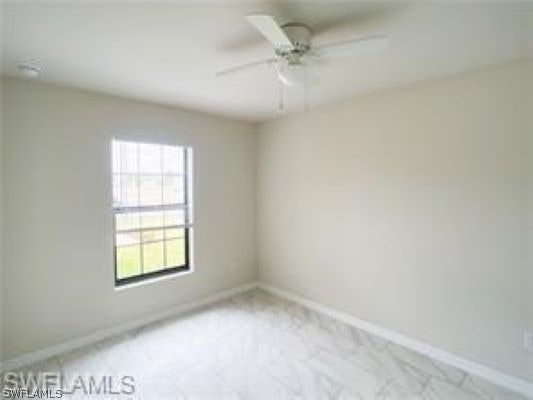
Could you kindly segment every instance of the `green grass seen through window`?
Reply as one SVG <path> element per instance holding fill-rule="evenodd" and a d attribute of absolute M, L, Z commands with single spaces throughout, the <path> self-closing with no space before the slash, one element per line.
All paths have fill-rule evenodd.
<path fill-rule="evenodd" d="M 117 266 L 117 279 L 123 279 L 145 273 L 157 271 L 173 267 L 181 266 L 185 264 L 185 242 L 184 238 L 178 238 L 160 242 L 143 244 L 142 252 L 143 260 L 141 265 L 141 250 L 140 245 L 122 246 L 116 248 Z M 165 253 L 164 252 L 166 247 L 166 264 L 164 261 Z"/>

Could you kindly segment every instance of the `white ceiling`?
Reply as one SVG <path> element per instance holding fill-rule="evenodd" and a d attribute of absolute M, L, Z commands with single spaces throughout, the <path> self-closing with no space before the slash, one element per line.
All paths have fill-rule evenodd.
<path fill-rule="evenodd" d="M 39 80 L 205 111 L 253 121 L 266 120 L 277 116 L 278 87 L 273 70 L 267 67 L 224 78 L 214 77 L 217 70 L 272 55 L 272 49 L 244 19 L 246 13 L 269 12 L 276 16 L 280 23 L 294 21 L 306 23 L 321 33 L 315 39 L 315 44 L 373 33 L 384 33 L 390 36 L 390 48 L 384 52 L 330 61 L 317 67 L 322 83 L 310 91 L 311 106 L 338 101 L 358 94 L 401 85 L 533 55 L 533 2 L 404 3 L 308 1 L 304 2 L 237 2 L 212 0 L 191 2 L 45 2 L 3 3 L 2 72 L 7 75 L 17 76 L 16 61 L 36 58 L 43 68 Z M 288 93 L 288 106 L 291 111 L 301 110 L 303 94 L 295 89 Z"/>

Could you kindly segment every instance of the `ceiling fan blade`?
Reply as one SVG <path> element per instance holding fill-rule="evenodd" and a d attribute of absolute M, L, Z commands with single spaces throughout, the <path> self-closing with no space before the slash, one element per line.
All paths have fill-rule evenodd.
<path fill-rule="evenodd" d="M 268 41 L 272 43 L 275 48 L 278 49 L 290 50 L 294 48 L 293 44 L 286 34 L 276 22 L 272 16 L 268 15 L 256 14 L 258 15 L 249 15 L 246 17 L 250 24 L 254 26 Z"/>
<path fill-rule="evenodd" d="M 389 44 L 389 38 L 384 35 L 373 35 L 364 37 L 356 38 L 344 41 L 335 42 L 318 46 L 313 48 L 312 52 L 320 57 L 330 57 L 357 56 L 363 54 L 371 53 L 386 49 Z"/>
<path fill-rule="evenodd" d="M 260 66 L 265 66 L 270 65 L 277 62 L 277 58 L 269 58 L 251 62 L 232 67 L 222 70 L 216 72 L 217 77 L 227 76 L 236 73 L 248 70 Z"/>

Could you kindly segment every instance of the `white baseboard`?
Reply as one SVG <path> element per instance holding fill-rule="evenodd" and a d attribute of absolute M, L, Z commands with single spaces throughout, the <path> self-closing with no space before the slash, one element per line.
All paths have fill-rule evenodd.
<path fill-rule="evenodd" d="M 268 284 L 259 283 L 258 287 L 275 295 L 297 303 L 350 325 L 381 337 L 392 342 L 428 356 L 434 359 L 457 368 L 511 390 L 529 396 L 533 396 L 533 384 L 472 361 L 463 358 L 446 351 L 417 340 L 381 327 L 367 321 L 362 320 L 345 313 L 306 298 L 291 292 L 274 287 Z"/>
<path fill-rule="evenodd" d="M 132 330 L 169 317 L 178 315 L 222 300 L 240 293 L 248 291 L 257 287 L 258 283 L 250 283 L 241 286 L 217 292 L 200 300 L 191 302 L 175 307 L 132 321 L 114 326 L 91 334 L 40 350 L 17 357 L 0 363 L 0 371 L 8 371 L 23 367 L 61 354 L 81 347 L 95 343 L 109 337 L 127 332 Z"/>

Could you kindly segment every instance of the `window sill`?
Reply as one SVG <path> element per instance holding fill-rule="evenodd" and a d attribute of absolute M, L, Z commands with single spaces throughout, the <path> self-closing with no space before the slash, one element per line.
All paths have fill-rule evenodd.
<path fill-rule="evenodd" d="M 192 267 L 189 269 L 162 276 L 150 278 L 136 282 L 128 283 L 118 286 L 114 287 L 115 291 L 120 291 L 136 287 L 141 286 L 147 285 L 163 281 L 179 278 L 190 274 L 194 272 L 194 270 Z"/>

